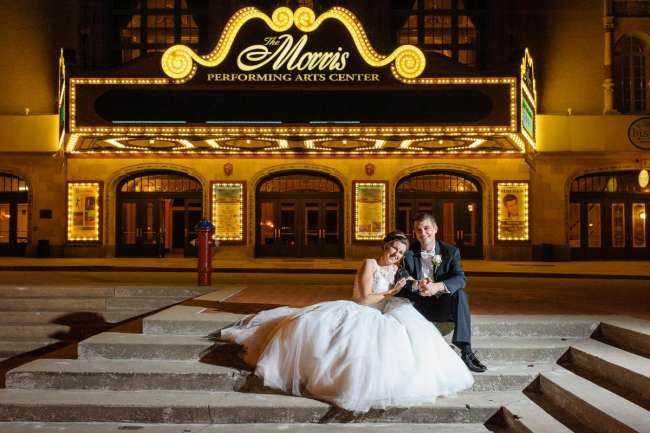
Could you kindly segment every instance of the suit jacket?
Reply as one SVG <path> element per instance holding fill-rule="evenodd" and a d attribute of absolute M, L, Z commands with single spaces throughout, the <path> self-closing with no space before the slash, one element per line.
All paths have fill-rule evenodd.
<path fill-rule="evenodd" d="M 435 249 L 435 253 L 441 255 L 442 261 L 435 272 L 435 282 L 444 282 L 451 295 L 459 290 L 465 288 L 466 280 L 458 248 L 454 246 L 440 241 L 436 241 Z M 421 248 L 419 242 L 415 241 L 412 245 L 410 250 L 406 253 L 403 259 L 403 266 L 397 274 L 396 279 L 410 276 L 418 280 L 423 279 L 422 270 Z M 397 295 L 403 297 L 407 298 L 415 302 L 422 298 L 417 291 L 412 293 L 411 287 L 413 282 L 409 281 L 405 286 Z"/>

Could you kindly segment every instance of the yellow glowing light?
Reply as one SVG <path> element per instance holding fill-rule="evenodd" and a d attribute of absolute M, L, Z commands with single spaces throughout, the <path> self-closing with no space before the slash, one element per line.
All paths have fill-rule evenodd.
<path fill-rule="evenodd" d="M 113 139 L 107 139 L 106 142 L 117 148 L 125 148 L 128 147 L 119 141 L 121 140 L 128 140 L 128 138 L 117 138 Z"/>
<path fill-rule="evenodd" d="M 521 84 L 520 87 L 522 92 L 520 105 L 521 115 L 521 134 L 528 143 L 533 149 L 536 149 L 535 137 L 531 136 L 524 126 L 523 124 L 524 118 L 524 101 L 526 96 L 532 105 L 531 109 L 533 118 L 533 125 L 537 121 L 535 120 L 537 104 L 536 81 L 534 77 L 533 61 L 528 49 L 526 47 L 520 70 L 520 80 Z M 532 94 L 525 81 L 526 72 L 529 67 L 532 74 Z"/>
<path fill-rule="evenodd" d="M 529 227 L 529 190 L 528 183 L 524 182 L 497 182 L 497 197 L 498 199 L 504 195 L 504 190 L 510 187 L 515 187 L 520 188 L 523 192 L 520 205 L 520 211 L 523 216 L 523 230 L 525 234 L 524 236 L 515 236 L 502 231 L 501 222 L 506 218 L 504 206 L 497 204 L 497 240 L 502 241 L 528 241 L 530 236 Z"/>
<path fill-rule="evenodd" d="M 227 241 L 244 241 L 244 184 L 237 182 L 216 182 L 212 184 L 212 221 L 215 226 L 215 231 L 214 238 L 218 240 Z"/>
<path fill-rule="evenodd" d="M 522 63 L 520 67 L 520 71 L 522 79 L 522 86 L 523 90 L 530 99 L 536 109 L 537 100 L 536 83 L 534 76 L 534 67 L 533 60 L 528 49 L 529 48 L 525 48 L 524 56 L 522 59 Z M 529 89 L 523 85 L 523 78 L 526 74 L 527 67 L 529 67 L 533 73 L 532 88 L 533 94 L 531 94 Z"/>
<path fill-rule="evenodd" d="M 386 183 L 355 182 L 354 187 L 355 197 L 354 202 L 355 210 L 354 214 L 355 240 L 370 241 L 382 240 L 386 230 L 386 220 L 385 216 L 386 204 Z M 364 190 L 373 191 L 375 192 L 379 191 L 379 209 L 373 209 L 373 205 L 378 204 L 374 201 L 370 202 L 364 200 Z M 370 218 L 371 220 L 365 219 L 363 222 L 361 216 L 362 212 L 366 218 Z M 366 213 L 371 214 L 370 217 Z"/>
<path fill-rule="evenodd" d="M 70 153 L 76 150 L 76 146 L 80 136 L 76 134 L 71 134 L 68 140 L 68 142 L 66 146 L 66 152 Z"/>
<path fill-rule="evenodd" d="M 68 212 L 67 219 L 67 240 L 70 242 L 95 242 L 99 241 L 99 218 L 101 217 L 100 186 L 100 182 L 68 182 L 67 198 L 68 204 L 67 208 Z"/>
<path fill-rule="evenodd" d="M 483 139 L 476 139 L 475 141 L 468 146 L 468 148 L 474 148 L 478 147 L 483 143 L 486 141 Z"/>
<path fill-rule="evenodd" d="M 178 83 L 186 82 L 194 76 L 197 70 L 197 64 L 207 67 L 214 67 L 220 64 L 227 56 L 239 31 L 250 19 L 262 19 L 270 29 L 276 32 L 285 32 L 295 24 L 296 28 L 304 32 L 311 32 L 317 29 L 324 20 L 331 19 L 338 20 L 346 27 L 360 55 L 370 66 L 379 67 L 392 63 L 396 73 L 404 79 L 410 79 L 418 77 L 424 70 L 426 63 L 425 56 L 419 48 L 411 45 L 403 45 L 398 47 L 389 56 L 384 56 L 377 53 L 372 46 L 362 25 L 353 13 L 346 9 L 338 6 L 330 9 L 316 18 L 314 12 L 310 8 L 302 7 L 293 12 L 288 7 L 280 7 L 275 10 L 270 18 L 264 13 L 253 7 L 246 7 L 236 12 L 227 23 L 215 48 L 208 55 L 199 55 L 190 48 L 184 45 L 175 45 L 167 49 L 163 54 L 161 64 L 164 73 Z"/>

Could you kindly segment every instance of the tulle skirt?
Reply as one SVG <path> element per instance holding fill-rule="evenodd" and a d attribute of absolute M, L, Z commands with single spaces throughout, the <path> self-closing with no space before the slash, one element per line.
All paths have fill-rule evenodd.
<path fill-rule="evenodd" d="M 363 413 L 371 408 L 404 407 L 434 402 L 436 397 L 453 394 L 473 386 L 473 376 L 432 323 L 428 321 L 405 299 L 393 298 L 388 301 L 372 306 L 364 306 L 351 301 L 339 301 L 325 302 L 302 308 L 281 307 L 248 316 L 236 324 L 221 331 L 221 339 L 243 345 L 244 349 L 242 357 L 246 364 L 255 367 L 255 374 L 262 378 L 266 386 L 299 396 L 304 395 L 327 401 L 347 410 Z"/>

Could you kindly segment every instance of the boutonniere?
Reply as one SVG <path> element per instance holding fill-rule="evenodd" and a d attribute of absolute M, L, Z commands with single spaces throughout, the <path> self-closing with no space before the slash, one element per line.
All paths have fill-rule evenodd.
<path fill-rule="evenodd" d="M 432 266 L 433 264 L 434 273 L 435 273 L 442 262 L 442 257 L 440 254 L 436 254 L 432 256 Z"/>

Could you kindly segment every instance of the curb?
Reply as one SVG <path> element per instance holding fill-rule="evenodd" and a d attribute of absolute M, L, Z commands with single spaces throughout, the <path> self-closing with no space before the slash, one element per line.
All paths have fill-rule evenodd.
<path fill-rule="evenodd" d="M 144 266 L 140 267 L 134 266 L 44 266 L 27 265 L 23 266 L 0 266 L 0 271 L 34 271 L 38 272 L 45 271 L 98 272 L 174 272 L 178 273 L 189 272 L 196 272 L 196 268 L 180 267 L 176 268 Z M 583 273 L 534 272 L 514 271 L 472 271 L 466 270 L 465 275 L 471 277 L 509 277 L 532 278 L 555 278 L 578 279 L 608 279 L 631 280 L 650 280 L 650 275 L 626 275 Z M 255 269 L 245 268 L 219 267 L 213 269 L 213 273 L 243 273 L 274 274 L 317 274 L 352 275 L 356 274 L 356 269 L 298 268 L 292 269 L 259 268 Z"/>

